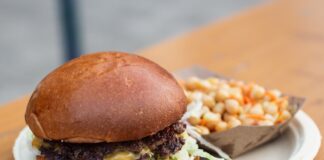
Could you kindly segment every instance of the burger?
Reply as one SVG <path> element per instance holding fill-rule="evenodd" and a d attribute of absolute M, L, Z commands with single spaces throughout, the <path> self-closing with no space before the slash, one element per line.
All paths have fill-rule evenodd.
<path fill-rule="evenodd" d="M 180 121 L 186 109 L 186 98 L 182 89 L 170 73 L 152 61 L 136 55 L 117 52 L 102 52 L 82 56 L 66 63 L 56 69 L 49 74 L 40 82 L 31 96 L 25 114 L 25 119 L 30 131 L 32 139 L 30 146 L 37 151 L 34 159 L 41 160 L 192 160 L 204 159 L 213 160 L 218 159 L 198 148 L 197 141 L 187 134 L 185 124 Z"/>

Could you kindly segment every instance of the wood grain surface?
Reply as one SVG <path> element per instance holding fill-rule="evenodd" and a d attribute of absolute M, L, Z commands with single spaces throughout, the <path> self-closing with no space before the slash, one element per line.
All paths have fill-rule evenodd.
<path fill-rule="evenodd" d="M 324 0 L 279 0 L 255 7 L 219 21 L 197 29 L 193 31 L 165 41 L 143 50 L 139 51 L 140 54 L 158 63 L 171 71 L 191 66 L 197 64 L 232 78 L 256 82 L 270 88 L 277 88 L 286 93 L 302 96 L 307 98 L 306 104 L 303 109 L 312 117 L 323 133 L 324 129 L 324 87 Z M 0 108 L 0 159 L 12 159 L 11 151 L 14 140 L 20 130 L 24 125 L 24 110 L 29 96 L 25 96 L 1 107 Z M 324 150 L 322 146 L 316 159 L 324 159 Z"/>

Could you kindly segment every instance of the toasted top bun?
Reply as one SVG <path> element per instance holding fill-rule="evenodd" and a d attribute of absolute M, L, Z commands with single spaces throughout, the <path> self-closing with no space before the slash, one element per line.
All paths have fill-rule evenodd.
<path fill-rule="evenodd" d="M 30 98 L 25 115 L 25 120 L 34 134 L 38 137 L 51 140 L 60 140 L 72 143 L 84 143 L 115 142 L 135 140 L 151 135 L 178 121 L 182 116 L 186 108 L 186 99 L 183 91 L 171 74 L 155 63 L 142 57 L 125 53 L 113 52 L 101 52 L 82 56 L 66 63 L 49 74 L 40 82 Z"/>

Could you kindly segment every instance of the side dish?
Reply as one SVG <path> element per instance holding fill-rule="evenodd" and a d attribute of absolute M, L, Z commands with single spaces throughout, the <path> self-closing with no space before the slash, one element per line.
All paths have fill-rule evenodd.
<path fill-rule="evenodd" d="M 288 108 L 288 97 L 283 95 L 278 89 L 267 89 L 255 83 L 246 83 L 241 81 L 231 80 L 225 80 L 212 77 L 205 79 L 201 79 L 196 77 L 192 77 L 187 80 L 180 82 L 184 89 L 188 100 L 191 106 L 195 106 L 195 103 L 199 102 L 203 103 L 197 111 L 197 109 L 188 116 L 187 121 L 194 127 L 197 132 L 203 135 L 209 134 L 211 132 L 221 132 L 241 125 L 254 126 L 266 126 L 279 124 L 291 118 L 292 115 Z"/>

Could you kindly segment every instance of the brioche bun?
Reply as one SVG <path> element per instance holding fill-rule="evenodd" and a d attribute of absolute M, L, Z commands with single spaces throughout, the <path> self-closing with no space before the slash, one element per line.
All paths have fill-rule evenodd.
<path fill-rule="evenodd" d="M 66 142 L 77 143 L 119 142 L 124 141 L 137 140 L 153 134 L 178 121 L 182 116 L 186 108 L 186 98 L 182 89 L 171 74 L 155 63 L 147 59 L 136 55 L 118 52 L 101 52 L 82 56 L 64 64 L 50 73 L 40 82 L 30 98 L 25 115 L 26 122 L 34 134 L 40 138 L 52 140 L 61 140 Z"/>

